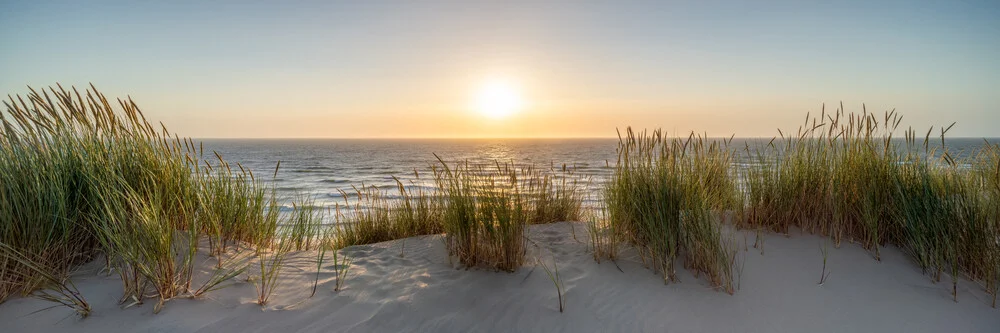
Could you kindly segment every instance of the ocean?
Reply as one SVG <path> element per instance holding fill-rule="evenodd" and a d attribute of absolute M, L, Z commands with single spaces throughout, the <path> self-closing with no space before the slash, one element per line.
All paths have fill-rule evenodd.
<path fill-rule="evenodd" d="M 561 170 L 564 164 L 588 193 L 596 193 L 611 171 L 617 157 L 617 139 L 334 139 L 203 139 L 205 155 L 214 150 L 233 165 L 237 162 L 253 171 L 255 175 L 274 182 L 279 198 L 296 199 L 304 195 L 312 199 L 316 205 L 327 207 L 345 203 L 345 192 L 349 201 L 355 192 L 351 186 L 374 186 L 387 191 L 389 199 L 396 194 L 397 183 L 393 176 L 399 179 L 408 187 L 433 187 L 432 166 L 441 166 L 435 154 L 451 165 L 463 161 L 475 163 L 511 162 L 519 166 L 530 165 L 540 168 L 553 168 Z M 278 161 L 282 161 L 275 177 L 274 171 Z M 594 194 L 587 200 L 591 203 L 598 198 Z"/>
<path fill-rule="evenodd" d="M 307 195 L 316 205 L 326 207 L 344 203 L 346 192 L 349 200 L 354 191 L 352 186 L 374 186 L 394 194 L 397 185 L 393 175 L 409 187 L 431 187 L 433 179 L 430 167 L 440 164 L 435 154 L 450 164 L 465 161 L 490 163 L 497 161 L 560 170 L 564 167 L 580 180 L 584 190 L 591 194 L 584 204 L 592 205 L 599 199 L 598 192 L 610 175 L 617 159 L 617 139 L 203 139 L 205 152 L 216 151 L 233 165 L 238 162 L 258 176 L 273 182 L 281 198 L 300 198 Z M 955 138 L 947 140 L 948 150 L 971 154 L 983 144 L 983 138 Z M 740 151 L 736 163 L 746 163 L 745 142 L 751 145 L 766 144 L 769 139 L 737 139 L 730 146 Z M 281 164 L 275 177 L 273 172 L 279 160 Z M 990 138 L 991 143 L 1000 143 L 1000 138 Z"/>

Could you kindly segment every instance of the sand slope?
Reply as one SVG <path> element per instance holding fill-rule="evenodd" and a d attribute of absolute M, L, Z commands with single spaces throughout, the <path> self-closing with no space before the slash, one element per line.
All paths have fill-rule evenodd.
<path fill-rule="evenodd" d="M 559 313 L 555 287 L 542 269 L 532 264 L 515 273 L 455 269 L 449 262 L 440 235 L 405 239 L 405 256 L 400 257 L 398 241 L 345 249 L 355 260 L 344 291 L 333 292 L 333 272 L 324 271 L 316 297 L 308 298 L 315 271 L 312 253 L 297 253 L 282 285 L 265 310 L 255 304 L 254 285 L 242 281 L 202 299 L 178 299 L 169 301 L 161 313 L 153 315 L 153 303 L 121 310 L 115 302 L 121 293 L 118 277 L 106 277 L 84 270 L 76 281 L 94 308 L 91 317 L 79 319 L 60 307 L 30 314 L 51 304 L 34 299 L 13 299 L 0 306 L 2 332 L 66 331 L 81 332 L 385 332 L 409 331 L 424 332 L 951 332 L 1000 332 L 1000 309 L 990 308 L 988 295 L 976 284 L 964 280 L 960 285 L 958 304 L 951 300 L 950 283 L 934 283 L 896 249 L 884 249 L 882 262 L 877 262 L 856 245 L 846 244 L 839 249 L 830 248 L 828 283 L 817 285 L 822 265 L 819 247 L 824 238 L 807 235 L 766 235 L 763 255 L 751 246 L 746 253 L 740 288 L 734 296 L 716 290 L 679 268 L 681 283 L 666 285 L 628 252 L 619 263 L 623 273 L 611 262 L 596 264 L 587 250 L 586 231 L 582 224 L 561 223 L 531 227 L 530 238 L 540 246 L 530 254 L 557 261 L 565 284 L 567 303 L 566 313 Z M 571 235 L 574 228 L 579 242 Z"/>

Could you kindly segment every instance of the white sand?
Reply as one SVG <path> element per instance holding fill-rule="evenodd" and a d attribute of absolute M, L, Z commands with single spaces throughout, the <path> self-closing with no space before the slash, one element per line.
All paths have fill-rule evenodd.
<path fill-rule="evenodd" d="M 153 302 L 123 310 L 115 303 L 122 293 L 117 277 L 97 276 L 93 271 L 81 273 L 76 283 L 93 306 L 92 316 L 79 320 L 66 308 L 56 308 L 30 314 L 51 304 L 32 298 L 12 299 L 0 306 L 0 332 L 70 331 L 83 333 L 95 332 L 386 332 L 409 331 L 434 332 L 828 332 L 1000 332 L 1000 309 L 990 308 L 990 299 L 979 285 L 963 280 L 959 287 L 959 303 L 952 302 L 950 282 L 934 283 L 895 248 L 884 249 L 882 262 L 878 262 L 856 245 L 846 244 L 839 249 L 830 248 L 828 282 L 817 286 L 823 261 L 818 247 L 824 238 L 808 235 L 767 235 L 763 255 L 751 246 L 746 253 L 740 289 L 733 296 L 709 288 L 707 283 L 678 268 L 681 282 L 664 286 L 661 278 L 643 267 L 631 252 L 618 262 L 622 272 L 611 262 L 595 263 L 587 249 L 585 229 L 582 224 L 561 223 L 531 227 L 530 237 L 542 247 L 531 252 L 557 261 L 564 281 L 567 301 L 566 313 L 558 313 L 556 290 L 543 270 L 530 264 L 516 273 L 455 269 L 449 263 L 440 235 L 407 239 L 405 257 L 399 256 L 399 241 L 345 249 L 355 260 L 344 291 L 334 292 L 332 274 L 324 271 L 317 296 L 308 298 L 315 270 L 310 253 L 298 253 L 294 268 L 287 269 L 284 282 L 265 310 L 255 304 L 254 286 L 244 281 L 200 299 L 174 299 L 158 314 L 153 314 Z M 573 239 L 570 226 L 574 224 L 579 242 Z"/>

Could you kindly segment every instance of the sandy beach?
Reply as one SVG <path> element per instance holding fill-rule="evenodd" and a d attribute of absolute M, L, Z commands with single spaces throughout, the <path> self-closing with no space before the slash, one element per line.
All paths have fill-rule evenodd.
<path fill-rule="evenodd" d="M 528 256 L 558 263 L 565 288 L 566 310 L 560 314 L 555 286 L 534 259 L 515 273 L 459 269 L 449 262 L 441 236 L 425 236 L 347 248 L 341 251 L 354 259 L 344 290 L 333 292 L 332 272 L 322 273 L 316 296 L 308 298 L 315 275 L 315 252 L 296 252 L 272 301 L 265 307 L 257 306 L 252 284 L 240 279 L 231 286 L 199 299 L 173 299 L 157 314 L 152 313 L 154 301 L 122 310 L 116 302 L 122 293 L 118 277 L 97 275 L 95 263 L 84 267 L 73 280 L 93 305 L 93 313 L 81 320 L 66 308 L 45 309 L 52 304 L 32 298 L 13 298 L 0 306 L 0 322 L 5 322 L 3 332 L 71 331 L 80 333 L 121 331 L 140 332 L 522 332 L 995 332 L 1000 325 L 1000 311 L 989 307 L 989 297 L 978 284 L 963 280 L 959 285 L 959 302 L 953 302 L 949 283 L 934 283 L 894 247 L 884 249 L 880 263 L 854 243 L 829 251 L 828 281 L 818 286 L 823 261 L 819 248 L 825 238 L 805 234 L 765 235 L 764 254 L 752 247 L 754 234 L 747 235 L 751 246 L 739 253 L 745 260 L 739 288 L 733 296 L 716 290 L 678 266 L 680 282 L 664 285 L 661 278 L 644 268 L 634 251 L 625 251 L 617 266 L 610 262 L 596 263 L 588 250 L 585 226 L 579 222 L 530 226 L 531 249 Z M 405 242 L 405 254 L 400 257 L 399 242 Z"/>

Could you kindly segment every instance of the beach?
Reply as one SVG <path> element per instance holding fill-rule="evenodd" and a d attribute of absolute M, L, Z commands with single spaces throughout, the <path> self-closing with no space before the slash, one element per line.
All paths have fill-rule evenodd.
<path fill-rule="evenodd" d="M 294 252 L 278 290 L 266 307 L 257 306 L 252 284 L 237 278 L 233 285 L 196 299 L 172 299 L 159 314 L 153 314 L 153 302 L 120 310 L 121 283 L 116 276 L 97 274 L 99 263 L 84 266 L 72 279 L 92 303 L 93 313 L 83 320 L 62 306 L 41 311 L 52 304 L 32 298 L 14 298 L 0 305 L 0 318 L 6 332 L 71 331 L 81 333 L 118 331 L 147 332 L 610 332 L 993 332 L 1000 326 L 1000 312 L 990 307 L 990 298 L 977 283 L 961 280 L 957 304 L 952 299 L 950 282 L 934 283 L 894 247 L 884 248 L 879 262 L 857 245 L 845 243 L 838 249 L 830 247 L 827 282 L 818 286 L 822 265 L 821 246 L 825 238 L 795 232 L 792 236 L 766 233 L 762 252 L 754 247 L 755 234 L 745 235 L 750 244 L 738 254 L 745 259 L 738 290 L 732 295 L 719 291 L 678 265 L 679 282 L 664 284 L 662 278 L 643 266 L 635 252 L 625 251 L 616 263 L 607 261 L 597 264 L 588 250 L 586 227 L 581 223 L 556 223 L 529 226 L 529 261 L 515 273 L 459 268 L 450 262 L 441 235 L 422 236 L 342 249 L 353 261 L 342 291 L 335 292 L 329 267 L 321 274 L 317 294 L 309 296 L 315 276 L 315 252 Z M 565 312 L 559 313 L 556 288 L 534 258 L 557 264 L 563 279 L 566 301 Z M 406 243 L 401 257 L 400 242 Z M 736 231 L 740 243 L 744 233 Z"/>
<path fill-rule="evenodd" d="M 1000 2 L 827 2 L 491 1 L 134 2 L 0 1 L 1 78 L 0 135 L 0 332 L 822 332 L 1000 332 L 1000 100 L 994 91 L 1000 84 Z"/>

